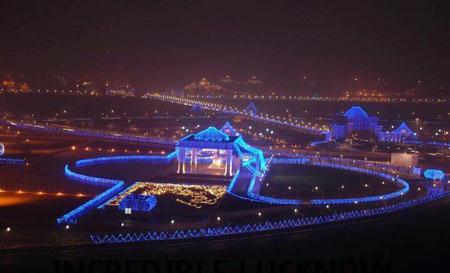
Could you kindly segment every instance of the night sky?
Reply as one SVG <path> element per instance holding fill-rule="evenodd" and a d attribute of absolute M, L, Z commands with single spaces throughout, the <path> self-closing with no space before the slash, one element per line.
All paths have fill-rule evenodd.
<path fill-rule="evenodd" d="M 0 74 L 23 75 L 27 78 L 44 78 L 59 75 L 72 79 L 89 74 L 99 77 L 127 79 L 139 88 L 154 88 L 165 87 L 170 84 L 184 84 L 204 76 L 213 79 L 218 79 L 226 74 L 238 79 L 243 79 L 256 74 L 265 81 L 294 83 L 306 75 L 315 81 L 331 87 L 345 84 L 357 76 L 363 80 L 372 81 L 379 77 L 391 83 L 391 88 L 413 86 L 418 79 L 429 89 L 450 89 L 450 10 L 445 1 L 362 1 L 213 1 L 209 0 L 133 1 L 31 1 L 1 0 L 0 5 Z"/>

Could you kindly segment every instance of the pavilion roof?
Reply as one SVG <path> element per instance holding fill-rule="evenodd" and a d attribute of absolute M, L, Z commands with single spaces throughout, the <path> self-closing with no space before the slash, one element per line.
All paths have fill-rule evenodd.
<path fill-rule="evenodd" d="M 363 118 L 367 118 L 370 116 L 359 106 L 352 106 L 351 108 L 344 113 L 344 116 L 350 119 L 358 119 Z"/>
<path fill-rule="evenodd" d="M 224 125 L 220 131 L 225 133 L 230 136 L 238 136 L 239 134 L 231 125 L 228 121 L 224 124 Z"/>
<path fill-rule="evenodd" d="M 403 122 L 398 128 L 392 131 L 392 133 L 401 134 L 412 134 L 416 133 L 412 130 Z"/>

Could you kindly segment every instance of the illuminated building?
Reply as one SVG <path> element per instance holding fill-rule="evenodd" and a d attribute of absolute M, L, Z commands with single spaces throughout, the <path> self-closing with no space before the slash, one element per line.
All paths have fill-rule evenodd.
<path fill-rule="evenodd" d="M 417 134 L 413 131 L 403 122 L 398 128 L 390 132 L 386 131 L 387 132 L 379 132 L 378 137 L 380 141 L 390 142 L 394 142 L 398 143 L 403 142 L 406 140 L 413 140 L 417 139 Z"/>
<path fill-rule="evenodd" d="M 176 145 L 177 158 L 178 164 L 177 173 L 183 174 L 190 173 L 198 173 L 211 174 L 211 170 L 198 168 L 199 164 L 210 164 L 208 168 L 222 169 L 225 176 L 232 176 L 237 170 L 242 163 L 248 166 L 255 164 L 253 168 L 259 173 L 265 169 L 265 160 L 262 151 L 247 144 L 239 134 L 233 129 L 229 123 L 226 123 L 222 131 L 214 127 L 210 127 L 200 132 L 186 136 L 178 141 Z M 186 169 L 186 164 L 189 160 L 190 166 L 189 170 Z M 187 155 L 191 155 L 189 159 Z"/>
<path fill-rule="evenodd" d="M 359 106 L 353 106 L 342 115 L 336 116 L 335 120 L 331 126 L 332 128 L 332 138 L 337 140 L 340 139 L 346 139 L 355 134 L 359 134 L 376 136 L 381 129 L 381 125 L 379 123 L 378 117 L 374 116 L 370 116 Z"/>
<path fill-rule="evenodd" d="M 343 140 L 357 135 L 358 137 L 365 136 L 373 137 L 382 142 L 388 142 L 401 143 L 407 140 L 417 140 L 417 134 L 408 127 L 404 121 L 396 130 L 383 132 L 381 130 L 382 126 L 378 123 L 378 117 L 374 116 L 369 116 L 360 106 L 353 106 L 342 115 L 336 116 L 331 126 L 331 139 L 338 140 Z"/>
<path fill-rule="evenodd" d="M 184 88 L 186 91 L 187 95 L 195 95 L 193 96 L 202 95 L 208 95 L 208 96 L 216 94 L 216 95 L 221 91 L 223 90 L 222 86 L 215 84 L 212 83 L 205 78 L 202 78 L 200 81 L 196 82 L 192 82 L 192 83 L 185 86 Z"/>

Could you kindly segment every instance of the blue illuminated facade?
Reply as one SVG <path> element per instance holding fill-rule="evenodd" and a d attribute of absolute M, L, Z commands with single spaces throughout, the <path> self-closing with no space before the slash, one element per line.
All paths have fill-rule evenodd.
<path fill-rule="evenodd" d="M 412 130 L 403 122 L 399 127 L 392 131 L 380 132 L 379 131 L 378 137 L 379 141 L 390 142 L 400 143 L 404 143 L 406 141 L 415 140 L 418 138 L 416 133 Z"/>
<path fill-rule="evenodd" d="M 417 140 L 417 134 L 407 126 L 403 121 L 397 129 L 383 132 L 377 116 L 370 116 L 359 106 L 353 106 L 342 115 L 337 115 L 331 125 L 331 132 L 329 136 L 326 140 L 344 140 L 355 135 L 366 137 L 371 137 L 375 138 L 379 141 L 386 142 L 405 143 L 409 141 Z M 312 143 L 313 147 L 316 143 Z"/>
<path fill-rule="evenodd" d="M 339 140 L 348 138 L 354 134 L 362 134 L 360 133 L 368 134 L 376 136 L 381 129 L 381 125 L 379 123 L 378 117 L 374 116 L 370 116 L 359 106 L 353 106 L 343 114 L 345 115 L 340 115 L 336 116 L 334 121 L 331 126 L 332 129 L 331 134 L 331 139 Z"/>

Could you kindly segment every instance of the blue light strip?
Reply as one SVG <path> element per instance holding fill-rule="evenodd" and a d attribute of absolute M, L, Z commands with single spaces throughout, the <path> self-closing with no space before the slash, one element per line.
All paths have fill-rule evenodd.
<path fill-rule="evenodd" d="M 404 143 L 406 144 L 410 144 L 427 145 L 435 146 L 446 147 L 450 147 L 450 142 L 443 142 L 429 141 L 411 140 L 405 140 Z"/>
<path fill-rule="evenodd" d="M 231 193 L 234 186 L 238 177 L 239 177 L 240 171 L 240 169 L 238 169 L 231 181 L 227 188 L 227 192 L 230 193 Z"/>
<path fill-rule="evenodd" d="M 113 186 L 109 189 L 70 212 L 57 219 L 57 223 L 76 223 L 78 218 L 89 212 L 91 210 L 97 207 L 101 208 L 115 196 L 125 188 L 124 181 L 90 176 L 72 172 L 67 164 L 65 167 L 65 175 L 70 178 L 79 182 L 101 186 Z M 165 156 L 138 156 L 134 155 L 128 156 L 117 156 L 93 158 L 79 160 L 75 162 L 76 168 L 97 165 L 115 162 L 170 162 L 176 155 L 176 151 L 175 151 Z"/>
<path fill-rule="evenodd" d="M 25 164 L 25 160 L 23 159 L 6 158 L 2 157 L 4 158 L 0 158 L 0 164 L 17 165 L 21 165 Z"/>
<path fill-rule="evenodd" d="M 356 167 L 353 166 L 339 165 L 329 163 L 319 162 L 321 163 L 315 162 L 314 165 L 317 166 L 335 168 L 357 172 L 380 177 L 398 183 L 404 187 L 402 189 L 388 194 L 371 196 L 354 198 L 327 199 L 316 199 L 310 200 L 311 204 L 318 204 L 322 205 L 331 204 L 339 204 L 362 203 L 373 202 L 387 200 L 399 197 L 403 195 L 408 192 L 410 188 L 408 183 L 402 179 L 389 174 L 377 171 Z"/>
<path fill-rule="evenodd" d="M 399 197 L 407 193 L 410 188 L 408 183 L 404 180 L 395 176 L 383 172 L 347 165 L 317 161 L 312 161 L 307 158 L 302 157 L 298 158 L 274 158 L 272 164 L 299 164 L 301 165 L 308 164 L 316 166 L 334 168 L 346 170 L 380 177 L 397 183 L 401 185 L 403 189 L 387 194 L 363 197 L 347 198 L 325 199 L 313 199 L 309 201 L 310 204 L 317 205 L 346 204 L 374 202 L 388 200 Z M 306 203 L 305 201 L 298 199 L 275 198 L 267 196 L 263 196 L 254 191 L 257 176 L 254 174 L 251 180 L 247 191 L 247 195 L 251 200 L 270 204 L 289 205 L 296 205 Z"/>
<path fill-rule="evenodd" d="M 68 165 L 65 165 L 65 174 L 67 177 L 76 181 L 88 184 L 96 185 L 101 186 L 108 186 L 115 185 L 124 181 L 118 180 L 89 176 L 77 173 L 74 172 L 70 170 Z"/>
<path fill-rule="evenodd" d="M 84 159 L 76 161 L 76 166 L 77 168 L 81 167 L 97 165 L 112 163 L 119 163 L 142 162 L 162 162 L 166 163 L 173 159 L 176 155 L 176 152 L 173 152 L 167 155 L 163 156 L 154 155 L 152 156 L 128 155 L 130 156 L 115 156 L 101 157 Z"/>
<path fill-rule="evenodd" d="M 443 193 L 433 193 L 423 197 L 405 201 L 395 204 L 368 209 L 343 212 L 320 216 L 280 220 L 278 221 L 267 221 L 263 223 L 246 224 L 231 226 L 225 226 L 183 230 L 167 231 L 156 231 L 100 235 L 96 234 L 89 235 L 91 240 L 94 244 L 113 244 L 152 241 L 183 240 L 183 239 L 204 238 L 226 236 L 251 233 L 303 227 L 321 224 L 325 224 L 376 216 L 393 213 L 398 211 L 420 205 L 446 197 L 450 196 L 449 192 Z"/>
<path fill-rule="evenodd" d="M 248 118 L 253 120 L 277 124 L 294 128 L 298 130 L 316 135 L 322 135 L 325 133 L 330 132 L 319 128 L 310 128 L 299 124 L 295 124 L 291 122 L 271 118 L 245 111 L 239 111 L 225 108 L 221 107 L 214 107 L 208 103 L 197 100 L 189 99 L 184 99 L 171 96 L 151 95 L 152 98 L 172 103 L 175 103 L 188 106 L 199 105 L 206 109 L 218 112 L 222 112 L 228 114 L 239 115 L 243 115 Z"/>
<path fill-rule="evenodd" d="M 260 170 L 265 171 L 266 169 L 266 161 L 264 157 L 263 151 L 257 148 L 251 146 L 244 141 L 242 137 L 239 137 L 235 142 L 236 144 L 244 149 L 257 156 L 258 157 L 260 166 L 259 167 Z"/>
<path fill-rule="evenodd" d="M 262 196 L 258 194 L 253 193 L 249 193 L 248 195 L 252 201 L 256 201 L 269 204 L 278 205 L 298 205 L 303 204 L 303 200 L 293 199 L 275 198 L 266 196 Z"/>
<path fill-rule="evenodd" d="M 57 224 L 66 224 L 70 223 L 72 224 L 77 222 L 78 218 L 84 215 L 93 209 L 99 206 L 114 196 L 124 188 L 124 182 L 119 180 L 114 180 L 110 179 L 100 178 L 89 176 L 84 175 L 73 172 L 69 169 L 68 164 L 65 167 L 65 172 L 66 176 L 77 181 L 90 184 L 106 186 L 113 185 L 112 187 L 105 191 L 73 210 L 57 219 Z"/>

